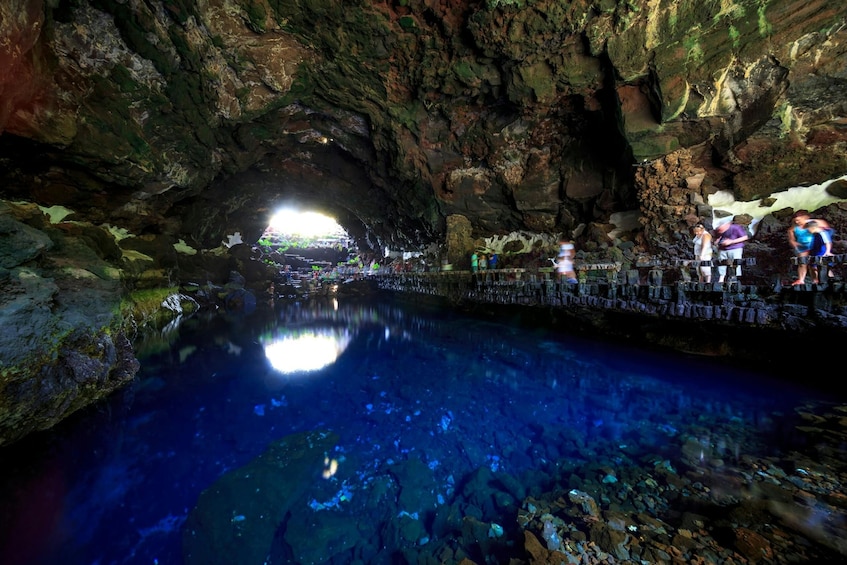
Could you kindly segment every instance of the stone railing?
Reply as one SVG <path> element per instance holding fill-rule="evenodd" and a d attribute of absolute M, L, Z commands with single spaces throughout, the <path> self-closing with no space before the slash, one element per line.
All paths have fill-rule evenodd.
<path fill-rule="evenodd" d="M 578 283 L 558 282 L 552 268 L 526 269 L 500 269 L 480 271 L 454 271 L 380 274 L 376 277 L 379 288 L 385 290 L 443 297 L 455 303 L 469 302 L 550 307 L 578 308 L 621 312 L 663 317 L 713 320 L 756 325 L 777 325 L 788 316 L 808 317 L 809 313 L 816 310 L 833 314 L 840 319 L 842 312 L 847 312 L 847 287 L 840 280 L 794 287 L 743 285 L 734 276 L 734 267 L 754 265 L 755 259 L 747 258 L 726 263 L 729 268 L 725 282 L 700 283 L 690 277 L 682 277 L 670 284 L 665 284 L 664 270 L 671 269 L 695 272 L 705 262 L 677 260 L 667 267 L 639 265 L 623 272 L 619 263 L 601 263 L 577 265 Z M 709 266 L 721 266 L 719 261 L 711 261 Z"/>
<path fill-rule="evenodd" d="M 671 261 L 671 265 L 678 268 L 683 282 L 688 282 L 699 279 L 698 269 L 701 267 L 712 267 L 712 278 L 716 279 L 718 275 L 717 267 L 726 267 L 726 275 L 725 280 L 730 281 L 738 280 L 738 268 L 745 266 L 753 266 L 757 264 L 755 258 L 749 258 L 718 260 L 719 259 L 706 260 L 675 260 Z"/>
<path fill-rule="evenodd" d="M 709 261 L 687 260 L 675 260 L 671 262 L 672 266 L 679 268 L 679 272 L 684 282 L 696 281 L 698 277 L 698 267 L 713 267 L 713 280 L 716 275 L 715 268 L 722 265 L 727 267 L 726 280 L 730 281 L 736 279 L 737 267 L 744 266 L 751 266 L 756 264 L 755 258 L 745 258 L 738 260 L 728 260 L 724 261 L 714 260 Z M 833 277 L 842 278 L 847 274 L 847 255 L 840 254 L 820 257 L 793 257 L 790 262 L 792 267 L 803 265 L 818 267 L 819 271 L 819 280 L 825 282 Z M 808 278 L 807 285 L 802 285 L 796 290 L 811 290 L 811 278 Z"/>
<path fill-rule="evenodd" d="M 838 255 L 807 257 L 793 257 L 791 261 L 793 266 L 805 265 L 818 268 L 820 281 L 825 281 L 834 276 L 842 278 L 847 274 L 847 254 L 838 254 Z"/>

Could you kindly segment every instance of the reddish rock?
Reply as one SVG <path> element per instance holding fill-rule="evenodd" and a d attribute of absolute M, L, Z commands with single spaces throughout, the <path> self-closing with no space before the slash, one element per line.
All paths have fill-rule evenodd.
<path fill-rule="evenodd" d="M 773 552 L 770 542 L 761 535 L 747 528 L 735 528 L 734 533 L 735 539 L 734 544 L 737 551 L 752 562 L 757 562 L 763 559 L 769 560 L 773 558 Z"/>
<path fill-rule="evenodd" d="M 530 557 L 531 563 L 535 564 L 540 563 L 546 563 L 549 552 L 535 535 L 528 531 L 524 530 L 524 548 Z"/>

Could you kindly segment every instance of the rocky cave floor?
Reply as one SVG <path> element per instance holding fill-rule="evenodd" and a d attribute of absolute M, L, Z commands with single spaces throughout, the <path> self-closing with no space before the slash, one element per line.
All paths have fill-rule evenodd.
<path fill-rule="evenodd" d="M 571 482 L 583 483 L 582 489 L 551 492 L 539 498 L 526 498 L 517 517 L 523 531 L 530 564 L 563 563 L 683 563 L 708 564 L 755 563 L 841 563 L 847 553 L 844 486 L 847 479 L 843 458 L 847 406 L 809 406 L 809 411 L 797 411 L 802 423 L 795 429 L 803 448 L 765 459 L 742 453 L 727 457 L 704 456 L 704 445 L 691 437 L 681 447 L 685 468 L 674 469 L 667 460 L 645 460 L 638 466 L 587 469 L 571 477 Z"/>
<path fill-rule="evenodd" d="M 547 465 L 516 477 L 500 471 L 511 462 L 496 457 L 461 480 L 441 477 L 434 489 L 428 478 L 441 472 L 415 457 L 351 474 L 345 469 L 359 467 L 354 460 L 341 465 L 337 476 L 309 495 L 312 512 L 286 524 L 284 536 L 298 557 L 311 556 L 306 562 L 341 563 L 355 555 L 362 558 L 358 562 L 479 565 L 486 564 L 651 564 L 842 563 L 847 555 L 847 469 L 843 456 L 847 438 L 847 406 L 808 401 L 793 414 L 763 415 L 758 427 L 774 429 L 772 437 L 791 447 L 778 451 L 750 424 L 705 414 L 696 421 L 665 423 L 659 432 L 665 439 L 650 454 L 618 437 L 585 445 L 580 459 L 544 457 L 555 452 L 558 441 L 534 441 L 531 450 Z M 425 508 L 430 498 L 437 510 L 426 515 L 405 511 L 416 504 Z M 242 499 L 249 499 L 255 486 L 263 492 L 272 487 L 247 480 Z M 478 417 L 480 427 L 495 426 L 495 412 Z M 228 525 L 232 506 L 222 505 L 217 519 Z M 433 501 L 443 487 L 453 502 Z M 384 548 L 395 547 L 388 558 Z M 212 521 L 198 516 L 198 523 Z"/>
<path fill-rule="evenodd" d="M 561 471 L 555 482 L 579 487 L 568 490 L 552 490 L 539 496 L 524 498 L 517 519 L 524 551 L 512 546 L 508 553 L 528 556 L 508 560 L 512 564 L 643 564 L 842 563 L 847 553 L 847 501 L 843 492 L 847 476 L 843 459 L 847 427 L 847 406 L 808 406 L 808 411 L 797 411 L 802 424 L 795 429 L 804 448 L 774 457 L 762 458 L 743 453 L 706 456 L 708 441 L 680 434 L 683 463 L 676 469 L 667 459 L 650 458 L 617 466 L 585 466 Z M 489 524 L 465 517 L 461 536 L 435 552 L 410 550 L 405 555 L 408 563 L 501 563 L 504 547 L 499 532 Z M 473 481 L 479 486 L 493 480 L 491 475 Z"/>

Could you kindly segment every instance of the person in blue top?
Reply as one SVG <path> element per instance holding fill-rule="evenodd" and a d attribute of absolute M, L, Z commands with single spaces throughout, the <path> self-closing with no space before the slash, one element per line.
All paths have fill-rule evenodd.
<path fill-rule="evenodd" d="M 831 256 L 832 243 L 831 230 L 823 227 L 821 221 L 811 220 L 805 224 L 805 229 L 812 234 L 812 242 L 808 254 L 812 257 L 820 257 Z M 815 263 L 808 267 L 813 279 L 812 281 L 815 285 L 819 282 L 818 271 L 818 267 Z"/>
<path fill-rule="evenodd" d="M 793 224 L 788 231 L 788 241 L 797 257 L 809 257 L 814 235 L 807 228 L 808 222 L 812 221 L 810 214 L 807 210 L 798 210 L 793 214 L 792 219 Z M 808 269 L 807 265 L 804 260 L 797 266 L 797 279 L 791 284 L 795 286 L 804 284 Z M 828 230 L 830 227 L 826 221 L 818 219 L 814 219 L 823 230 Z"/>
<path fill-rule="evenodd" d="M 496 252 L 492 252 L 488 259 L 488 268 L 492 270 L 497 268 L 498 260 L 498 256 Z"/>

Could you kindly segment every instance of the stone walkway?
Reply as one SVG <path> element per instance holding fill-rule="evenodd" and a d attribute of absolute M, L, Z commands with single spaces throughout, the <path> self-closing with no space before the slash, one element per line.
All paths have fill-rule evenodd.
<path fill-rule="evenodd" d="M 771 287 L 742 284 L 729 277 L 726 283 L 703 283 L 681 280 L 672 284 L 663 283 L 665 278 L 661 269 L 650 268 L 644 273 L 634 270 L 623 273 L 612 263 L 583 266 L 579 272 L 580 282 L 571 284 L 557 282 L 547 268 L 534 271 L 519 269 L 490 270 L 474 273 L 467 271 L 379 274 L 377 278 L 379 289 L 443 297 L 455 303 L 469 302 L 554 307 L 582 307 L 593 310 L 622 312 L 674 319 L 713 320 L 783 329 L 785 319 L 799 315 L 808 318 L 812 312 L 821 314 L 821 324 L 847 329 L 847 287 L 841 279 L 830 279 L 829 283 L 783 286 L 779 281 Z"/>

